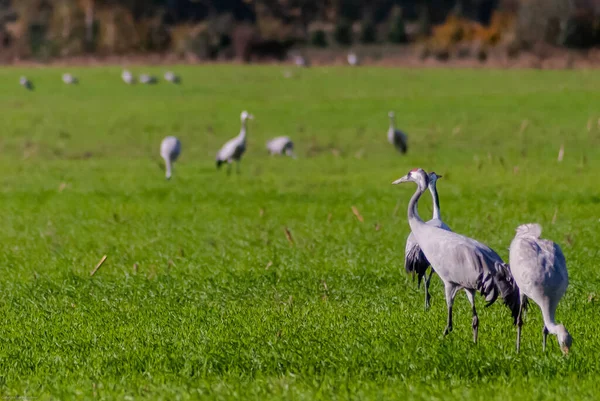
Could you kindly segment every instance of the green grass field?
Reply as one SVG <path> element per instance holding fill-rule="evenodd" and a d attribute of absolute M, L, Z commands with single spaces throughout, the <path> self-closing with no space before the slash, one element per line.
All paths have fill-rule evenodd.
<path fill-rule="evenodd" d="M 598 398 L 600 301 L 598 260 L 600 236 L 600 108 L 600 74 L 593 71 L 506 71 L 319 68 L 297 71 L 294 79 L 283 78 L 284 67 L 174 67 L 183 76 L 183 85 L 127 86 L 120 81 L 120 68 L 71 69 L 82 80 L 78 87 L 65 86 L 60 79 L 63 69 L 0 69 L 0 216 L 0 399 L 213 399 L 392 399 L 529 400 Z M 505 260 L 516 225 L 539 221 L 546 237 L 561 244 L 567 259 L 571 283 L 557 313 L 575 339 L 570 356 L 563 357 L 553 336 L 547 354 L 541 352 L 542 317 L 536 305 L 531 308 L 525 322 L 521 354 L 515 354 L 515 332 L 508 309 L 499 301 L 488 309 L 479 295 L 480 344 L 472 344 L 470 306 L 462 293 L 456 298 L 454 332 L 443 339 L 446 311 L 441 280 L 432 279 L 432 310 L 423 311 L 423 295 L 403 269 L 404 242 L 409 231 L 405 209 L 415 186 L 391 186 L 391 182 L 417 166 L 445 175 L 438 185 L 444 219 L 454 230 L 491 245 Z M 215 170 L 214 156 L 220 145 L 239 131 L 239 112 L 245 108 L 257 117 L 249 126 L 248 150 L 239 176 Z M 171 181 L 165 181 L 157 148 L 165 134 L 180 137 L 184 148 Z M 398 125 L 410 135 L 410 150 L 403 158 L 386 142 L 387 110 L 396 110 Z M 289 134 L 295 141 L 299 159 L 269 158 L 263 145 L 267 138 Z M 29 93 L 17 84 L 24 73 L 37 87 Z M 421 216 L 431 216 L 429 196 L 421 202 Z M 92 278 L 89 273 L 105 253 L 109 258 Z M 354 205 L 364 217 L 362 224 L 350 211 Z M 564 144 L 564 161 L 557 162 L 558 149 Z M 293 234 L 294 246 L 286 240 L 285 227 Z M 163 68 L 146 69 L 162 76 Z"/>

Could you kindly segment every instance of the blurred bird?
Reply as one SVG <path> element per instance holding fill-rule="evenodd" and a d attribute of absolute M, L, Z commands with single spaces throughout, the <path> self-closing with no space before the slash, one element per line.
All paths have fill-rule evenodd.
<path fill-rule="evenodd" d="M 66 73 L 62 75 L 62 80 L 65 84 L 69 85 L 76 84 L 78 83 L 78 79 L 71 74 L 70 73 Z"/>
<path fill-rule="evenodd" d="M 295 56 L 294 57 L 294 62 L 296 66 L 301 67 L 309 67 L 310 65 L 308 59 L 301 55 L 297 55 Z"/>
<path fill-rule="evenodd" d="M 166 168 L 166 179 L 169 180 L 172 174 L 172 164 L 176 161 L 180 154 L 181 150 L 181 143 L 176 137 L 172 136 L 166 136 L 161 143 L 160 152 L 161 157 L 164 159 Z"/>
<path fill-rule="evenodd" d="M 568 285 L 568 275 L 565 258 L 560 246 L 549 240 L 541 239 L 542 227 L 538 224 L 526 224 L 517 227 L 515 236 L 510 246 L 509 254 L 510 268 L 520 292 L 520 306 L 517 321 L 517 353 L 520 349 L 521 329 L 523 322 L 523 310 L 529 297 L 541 308 L 544 322 L 543 335 L 543 349 L 545 352 L 548 333 L 556 335 L 561 349 L 567 355 L 572 344 L 572 337 L 563 325 L 555 323 L 555 313 L 559 302 L 565 293 Z"/>
<path fill-rule="evenodd" d="M 122 79 L 125 83 L 130 85 L 135 83 L 135 79 L 133 75 L 130 71 L 126 70 L 124 70 L 121 75 Z"/>
<path fill-rule="evenodd" d="M 240 116 L 241 120 L 241 129 L 239 135 L 226 142 L 216 155 L 216 165 L 218 169 L 224 163 L 228 163 L 228 174 L 230 174 L 232 161 L 236 161 L 236 169 L 238 173 L 240 172 L 239 163 L 246 149 L 246 136 L 247 132 L 246 123 L 248 119 L 253 119 L 254 117 L 246 111 L 243 111 Z"/>
<path fill-rule="evenodd" d="M 425 297 L 425 309 L 430 308 L 430 303 L 429 286 L 431 278 L 434 272 L 434 268 L 431 268 L 429 276 L 427 276 L 427 269 L 431 265 L 423 253 L 412 232 L 411 232 L 407 239 L 405 249 L 405 269 L 407 273 L 416 273 L 418 278 L 418 285 L 420 286 L 421 281 L 424 277 Z M 432 196 L 433 202 L 433 217 L 426 224 L 440 228 L 448 231 L 452 231 L 441 219 L 441 215 L 439 203 L 439 198 L 436 187 L 437 180 L 443 177 L 432 171 L 429 175 L 429 181 L 428 188 Z"/>
<path fill-rule="evenodd" d="M 34 88 L 32 83 L 29 79 L 24 76 L 21 76 L 19 80 L 20 85 L 27 89 L 28 90 L 33 90 Z"/>
<path fill-rule="evenodd" d="M 294 145 L 292 141 L 289 137 L 285 136 L 281 136 L 272 139 L 268 141 L 266 145 L 267 149 L 271 155 L 286 155 L 291 157 L 295 157 L 293 150 Z"/>
<path fill-rule="evenodd" d="M 139 77 L 139 82 L 143 84 L 153 84 L 157 83 L 157 79 L 155 77 L 148 74 L 141 74 Z"/>
<path fill-rule="evenodd" d="M 479 319 L 475 306 L 475 293 L 478 289 L 486 299 L 488 306 L 494 303 L 500 293 L 505 303 L 511 310 L 515 323 L 518 314 L 519 306 L 518 290 L 507 266 L 493 249 L 475 240 L 459 234 L 425 223 L 418 214 L 417 206 L 419 199 L 428 188 L 429 178 L 426 172 L 421 169 L 413 169 L 405 176 L 393 182 L 393 184 L 412 182 L 417 183 L 417 190 L 410 200 L 408 208 L 408 219 L 411 230 L 416 240 L 432 267 L 444 283 L 446 299 L 448 310 L 448 320 L 444 335 L 450 334 L 453 325 L 452 311 L 455 294 L 463 288 L 472 307 L 472 317 L 473 340 L 477 343 Z"/>
<path fill-rule="evenodd" d="M 168 82 L 174 83 L 177 84 L 181 82 L 180 77 L 173 72 L 171 71 L 167 71 L 164 75 L 164 79 Z"/>
<path fill-rule="evenodd" d="M 359 64 L 359 59 L 357 54 L 353 52 L 352 52 L 347 55 L 347 60 L 349 65 L 352 66 L 358 66 Z"/>
<path fill-rule="evenodd" d="M 390 111 L 388 114 L 390 121 L 389 128 L 387 134 L 389 143 L 395 146 L 395 148 L 403 154 L 407 152 L 407 135 L 401 131 L 395 128 L 395 115 L 393 111 Z"/>

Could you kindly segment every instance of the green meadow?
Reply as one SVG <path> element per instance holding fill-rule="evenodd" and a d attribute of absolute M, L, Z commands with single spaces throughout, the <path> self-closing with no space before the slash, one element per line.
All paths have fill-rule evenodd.
<path fill-rule="evenodd" d="M 600 370 L 600 270 L 598 266 L 600 235 L 600 74 L 595 71 L 558 71 L 426 70 L 332 67 L 299 70 L 284 66 L 173 66 L 183 84 L 124 85 L 118 67 L 72 68 L 81 83 L 75 87 L 61 83 L 62 68 L 0 69 L 0 399 L 115 400 L 330 400 L 510 400 L 597 399 Z M 488 244 L 506 260 L 516 225 L 536 221 L 544 227 L 544 236 L 563 246 L 571 282 L 556 314 L 575 339 L 570 355 L 564 358 L 553 335 L 546 353 L 542 352 L 542 318 L 538 307 L 532 304 L 526 317 L 520 355 L 515 352 L 516 333 L 509 311 L 500 300 L 487 309 L 479 295 L 479 344 L 472 344 L 470 305 L 462 292 L 456 297 L 453 332 L 444 338 L 446 311 L 442 283 L 436 275 L 431 282 L 432 308 L 425 312 L 422 292 L 404 270 L 404 244 L 409 231 L 405 210 L 415 185 L 392 186 L 391 182 L 417 166 L 444 176 L 438 183 L 443 219 L 454 230 Z M 240 175 L 216 170 L 214 159 L 219 146 L 239 132 L 241 110 L 253 113 Z M 162 137 L 175 134 L 183 144 L 171 181 L 165 180 L 159 148 Z M 409 154 L 400 156 L 387 141 L 388 111 L 395 110 L 398 126 L 409 135 Z M 279 134 L 293 137 L 298 158 L 268 157 L 264 142 Z M 428 195 L 420 202 L 421 217 L 431 217 L 431 201 Z M 28 75 L 36 89 L 29 92 L 18 85 L 19 75 Z M 166 68 L 131 68 L 135 73 L 150 72 L 161 77 Z M 108 258 L 93 276 L 89 274 L 104 255 Z M 556 160 L 562 145 L 565 158 Z"/>

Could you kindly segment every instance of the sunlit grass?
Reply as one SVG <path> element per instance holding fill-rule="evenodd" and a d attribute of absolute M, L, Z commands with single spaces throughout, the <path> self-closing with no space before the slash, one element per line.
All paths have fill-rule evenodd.
<path fill-rule="evenodd" d="M 297 71 L 292 79 L 283 78 L 284 67 L 174 67 L 183 79 L 183 85 L 125 86 L 118 68 L 72 69 L 81 81 L 79 86 L 62 85 L 60 69 L 0 69 L 0 170 L 0 290 L 0 395 L 49 399 L 197 399 L 380 399 L 596 399 L 600 340 L 595 330 L 600 316 L 598 257 L 600 203 L 597 178 L 600 171 L 600 76 L 594 72 L 405 70 L 368 68 L 322 68 Z M 444 220 L 455 230 L 491 245 L 504 259 L 517 224 L 539 221 L 546 237 L 559 242 L 566 254 L 571 283 L 557 315 L 575 338 L 571 356 L 563 358 L 553 337 L 547 354 L 541 353 L 542 323 L 538 308 L 532 307 L 526 319 L 521 355 L 514 353 L 516 334 L 508 310 L 498 302 L 489 308 L 480 307 L 480 344 L 472 345 L 469 304 L 461 293 L 457 299 L 453 334 L 442 339 L 446 311 L 441 282 L 433 278 L 431 311 L 423 311 L 423 295 L 403 269 L 403 249 L 408 230 L 405 208 L 414 188 L 390 184 L 415 166 L 445 175 L 438 184 Z M 214 168 L 214 156 L 221 144 L 237 133 L 242 109 L 254 113 L 241 175 L 228 176 Z M 157 148 L 165 135 L 178 135 L 184 147 L 170 183 L 164 180 Z M 398 124 L 409 134 L 409 155 L 400 157 L 386 141 L 387 110 L 396 110 Z M 268 137 L 290 135 L 296 143 L 299 159 L 269 158 L 264 145 Z M 17 84 L 23 72 L 37 85 L 30 93 Z M 105 253 L 109 258 L 92 278 L 89 273 Z M 420 215 L 430 216 L 430 200 L 424 199 Z M 565 145 L 565 160 L 557 162 L 559 146 Z M 365 219 L 361 224 L 351 211 L 354 205 Z M 285 227 L 292 233 L 293 245 L 286 238 Z M 160 68 L 143 69 L 163 76 Z"/>

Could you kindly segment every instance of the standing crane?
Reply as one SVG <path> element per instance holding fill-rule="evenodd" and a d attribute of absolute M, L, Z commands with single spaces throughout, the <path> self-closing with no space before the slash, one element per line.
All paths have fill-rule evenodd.
<path fill-rule="evenodd" d="M 521 330 L 523 323 L 523 309 L 528 298 L 533 300 L 541 309 L 544 321 L 543 336 L 543 349 L 545 352 L 548 333 L 555 335 L 563 353 L 567 354 L 572 344 L 572 338 L 564 325 L 555 323 L 555 314 L 558 303 L 565 293 L 568 285 L 568 276 L 565 257 L 559 245 L 549 240 L 541 239 L 542 227 L 538 224 L 526 224 L 517 227 L 515 236 L 510 246 L 509 257 L 511 270 L 520 292 L 520 307 L 517 322 L 517 353 L 520 349 Z"/>
<path fill-rule="evenodd" d="M 292 141 L 289 137 L 285 136 L 281 136 L 272 139 L 267 142 L 266 146 L 268 151 L 270 155 L 286 155 L 291 157 L 295 157 L 293 151 L 294 145 Z"/>
<path fill-rule="evenodd" d="M 409 202 L 408 211 L 408 221 L 413 234 L 428 261 L 444 283 L 446 300 L 448 309 L 448 319 L 444 335 L 449 334 L 453 329 L 452 312 L 454 298 L 459 290 L 464 289 L 472 308 L 472 317 L 473 340 L 477 343 L 479 320 L 475 305 L 475 293 L 478 289 L 486 300 L 488 306 L 494 303 L 500 293 L 506 305 L 510 308 L 515 322 L 519 308 L 518 290 L 507 267 L 497 253 L 487 246 L 471 238 L 427 224 L 420 218 L 417 208 L 418 200 L 428 188 L 429 178 L 426 172 L 422 169 L 413 169 L 405 176 L 393 182 L 393 184 L 412 182 L 417 183 L 417 189 Z"/>
<path fill-rule="evenodd" d="M 135 83 L 135 79 L 132 73 L 128 70 L 123 70 L 121 76 L 122 80 L 127 84 L 130 85 Z"/>
<path fill-rule="evenodd" d="M 178 138 L 172 136 L 168 136 L 163 139 L 160 148 L 160 156 L 164 159 L 165 163 L 165 171 L 166 179 L 169 180 L 172 175 L 172 164 L 176 161 L 180 154 L 181 150 L 181 144 Z"/>
<path fill-rule="evenodd" d="M 34 88 L 32 83 L 27 77 L 23 76 L 21 76 L 19 80 L 20 85 L 24 87 L 25 89 L 29 90 L 33 90 Z"/>
<path fill-rule="evenodd" d="M 390 144 L 394 145 L 397 150 L 404 154 L 406 153 L 408 148 L 407 139 L 407 135 L 400 130 L 396 129 L 395 124 L 395 114 L 392 110 L 388 114 L 389 120 L 390 118 L 390 123 L 387 134 L 388 140 Z"/>
<path fill-rule="evenodd" d="M 179 84 L 181 81 L 180 77 L 173 72 L 171 71 L 166 71 L 164 75 L 164 79 L 168 82 L 176 84 Z"/>
<path fill-rule="evenodd" d="M 357 54 L 353 52 L 350 52 L 347 56 L 347 61 L 350 66 L 358 66 L 359 64 L 359 58 Z"/>
<path fill-rule="evenodd" d="M 422 279 L 424 278 L 425 296 L 425 309 L 430 308 L 430 302 L 429 287 L 431 278 L 434 272 L 432 267 L 430 271 L 429 276 L 427 276 L 427 270 L 431 265 L 423 253 L 412 232 L 411 232 L 406 240 L 405 255 L 405 270 L 409 273 L 413 273 L 417 274 L 419 288 Z M 440 211 L 439 198 L 436 187 L 437 180 L 443 177 L 432 171 L 429 175 L 429 181 L 428 188 L 432 196 L 433 204 L 433 217 L 426 224 L 443 229 L 443 230 L 452 231 L 442 220 Z"/>
<path fill-rule="evenodd" d="M 246 148 L 247 122 L 248 119 L 254 119 L 254 116 L 250 114 L 246 111 L 242 111 L 240 116 L 241 122 L 241 129 L 239 135 L 226 142 L 218 152 L 216 158 L 216 165 L 218 169 L 224 163 L 228 163 L 228 168 L 227 173 L 230 174 L 231 170 L 231 163 L 236 160 L 236 169 L 239 174 L 240 170 L 239 164 L 242 156 L 245 152 Z"/>
<path fill-rule="evenodd" d="M 144 73 L 139 76 L 139 82 L 143 84 L 149 84 L 149 85 L 157 83 L 157 79 L 154 76 L 147 74 Z"/>
<path fill-rule="evenodd" d="M 69 73 L 66 73 L 62 75 L 62 80 L 64 84 L 71 85 L 76 84 L 78 83 L 78 79 L 76 77 Z"/>

